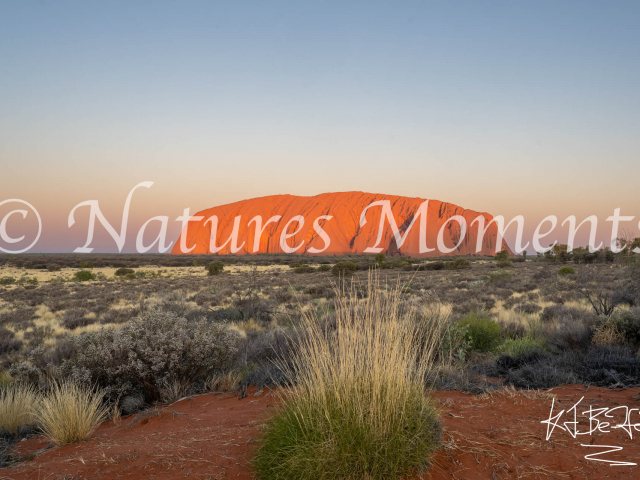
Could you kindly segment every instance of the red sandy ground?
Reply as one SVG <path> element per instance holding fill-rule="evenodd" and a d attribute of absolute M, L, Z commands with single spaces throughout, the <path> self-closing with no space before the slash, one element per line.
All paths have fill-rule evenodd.
<path fill-rule="evenodd" d="M 563 479 L 640 478 L 640 469 L 632 466 L 613 466 L 583 458 L 599 449 L 580 446 L 584 444 L 623 446 L 623 451 L 604 457 L 640 464 L 640 444 L 621 429 L 573 439 L 568 433 L 557 428 L 546 442 L 546 425 L 539 422 L 549 418 L 552 395 L 556 398 L 554 413 L 571 408 L 581 397 L 585 397 L 578 409 L 579 429 L 589 428 L 580 413 L 591 405 L 610 408 L 623 405 L 638 409 L 640 389 L 612 390 L 576 385 L 556 388 L 547 392 L 535 391 L 525 392 L 501 391 L 481 396 L 474 396 L 458 392 L 435 392 L 441 404 L 444 424 L 444 448 L 438 453 L 431 472 L 412 479 L 486 479 L 553 478 Z M 269 391 L 254 393 L 243 399 L 229 395 L 206 394 L 183 400 L 171 406 L 155 410 L 153 416 L 123 418 L 118 426 L 110 421 L 100 426 L 87 442 L 52 448 L 40 453 L 33 459 L 10 469 L 0 469 L 0 479 L 78 480 L 85 479 L 254 479 L 250 463 L 260 432 L 260 423 L 272 413 L 276 397 Z M 17 454 L 26 456 L 48 446 L 42 437 L 18 443 L 14 450 Z M 635 411 L 630 422 L 639 422 Z M 565 414 L 560 422 L 572 420 Z"/>

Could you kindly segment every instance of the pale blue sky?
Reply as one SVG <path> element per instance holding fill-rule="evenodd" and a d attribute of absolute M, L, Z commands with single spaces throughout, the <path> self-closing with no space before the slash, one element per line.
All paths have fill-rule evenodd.
<path fill-rule="evenodd" d="M 21 197 L 47 212 L 42 248 L 61 249 L 67 236 L 66 215 L 77 202 L 95 198 L 119 216 L 126 193 L 141 180 L 156 181 L 152 191 L 140 196 L 139 218 L 160 214 L 176 216 L 187 206 L 195 210 L 250 197 L 279 193 L 314 194 L 330 191 L 360 190 L 437 199 L 493 214 L 524 215 L 534 224 L 547 214 L 607 217 L 618 206 L 627 214 L 639 214 L 640 136 L 640 2 L 449 1 L 435 2 L 5 2 L 0 3 L 0 199 Z"/>

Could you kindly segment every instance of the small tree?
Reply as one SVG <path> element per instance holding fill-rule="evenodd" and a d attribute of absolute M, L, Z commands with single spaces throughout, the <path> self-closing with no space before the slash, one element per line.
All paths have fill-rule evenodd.
<path fill-rule="evenodd" d="M 616 239 L 617 246 L 620 250 L 619 256 L 620 254 L 626 264 L 630 264 L 632 260 L 634 254 L 633 250 L 640 247 L 640 237 L 636 237 L 633 233 L 625 229 L 622 233 L 620 237 Z"/>
<path fill-rule="evenodd" d="M 624 304 L 630 304 L 634 301 L 633 297 L 634 291 L 629 289 L 626 281 L 616 277 L 614 272 L 586 268 L 573 275 L 566 276 L 564 281 L 568 285 L 569 289 L 575 291 L 587 299 L 597 315 L 609 316 L 613 314 L 617 307 Z M 568 280 L 569 276 L 572 280 Z"/>
<path fill-rule="evenodd" d="M 512 263 L 509 259 L 509 252 L 506 250 L 502 250 L 496 254 L 497 266 L 501 268 L 510 267 Z"/>
<path fill-rule="evenodd" d="M 381 267 L 385 264 L 386 260 L 386 256 L 382 253 L 380 253 L 375 256 L 375 262 L 379 265 L 377 266 Z"/>
<path fill-rule="evenodd" d="M 253 265 L 250 271 L 239 275 L 235 275 L 227 281 L 233 289 L 231 297 L 231 301 L 234 307 L 241 313 L 244 320 L 254 319 L 267 321 L 272 318 L 272 310 L 274 306 L 271 300 L 263 298 L 260 293 L 267 281 L 265 275 L 261 275 L 256 265 Z"/>
<path fill-rule="evenodd" d="M 223 273 L 224 269 L 224 263 L 220 261 L 214 261 L 210 263 L 209 263 L 206 268 L 209 276 L 217 275 Z"/>
<path fill-rule="evenodd" d="M 560 262 L 565 263 L 570 260 L 572 255 L 568 251 L 568 246 L 565 244 L 558 244 L 553 245 L 551 249 L 544 253 L 545 258 L 554 262 Z"/>

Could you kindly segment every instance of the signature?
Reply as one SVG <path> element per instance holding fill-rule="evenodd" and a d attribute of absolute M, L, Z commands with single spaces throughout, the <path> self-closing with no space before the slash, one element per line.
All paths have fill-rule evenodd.
<path fill-rule="evenodd" d="M 547 425 L 546 439 L 548 442 L 556 428 L 569 433 L 575 440 L 579 436 L 611 433 L 621 428 L 632 440 L 634 431 L 640 433 L 640 423 L 632 423 L 631 416 L 639 416 L 636 420 L 640 421 L 640 409 L 626 406 L 619 406 L 611 408 L 595 408 L 590 404 L 588 409 L 581 412 L 580 419 L 587 418 L 581 425 L 579 421 L 578 409 L 585 396 L 567 410 L 562 410 L 554 415 L 555 398 L 553 399 L 549 418 L 540 422 Z M 609 454 L 621 451 L 624 447 L 611 445 L 593 445 L 593 439 L 591 444 L 581 444 L 581 446 L 589 448 L 598 448 L 603 450 L 585 455 L 584 459 L 607 463 L 611 466 L 635 466 L 637 463 L 602 458 Z M 560 422 L 560 420 L 566 413 L 568 421 Z"/>

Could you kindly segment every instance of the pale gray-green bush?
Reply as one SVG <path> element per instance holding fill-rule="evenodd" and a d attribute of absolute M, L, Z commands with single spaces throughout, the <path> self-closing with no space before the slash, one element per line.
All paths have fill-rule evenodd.
<path fill-rule="evenodd" d="M 62 375 L 87 384 L 96 384 L 107 389 L 112 396 L 120 396 L 136 390 L 143 392 L 149 400 L 161 400 L 161 392 L 177 382 L 188 385 L 213 370 L 222 366 L 234 355 L 237 349 L 238 334 L 223 324 L 207 322 L 205 318 L 197 322 L 190 322 L 174 313 L 161 310 L 150 310 L 124 324 L 120 329 L 104 328 L 100 330 L 81 334 L 74 340 L 75 355 L 62 365 Z"/>

